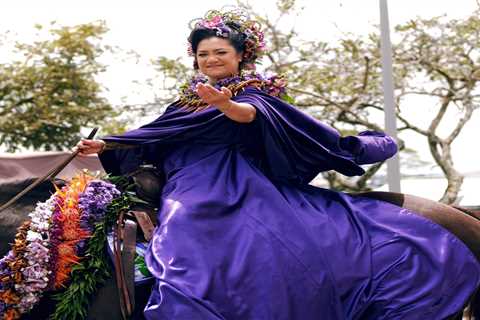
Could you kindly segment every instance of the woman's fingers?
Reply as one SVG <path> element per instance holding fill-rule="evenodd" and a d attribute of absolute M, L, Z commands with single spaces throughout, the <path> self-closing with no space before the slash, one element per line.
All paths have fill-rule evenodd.
<path fill-rule="evenodd" d="M 210 100 L 213 96 L 214 98 L 215 91 L 210 90 L 212 89 L 210 85 L 206 85 L 200 84 L 197 87 L 197 93 L 201 99 L 202 98 L 204 100 Z M 213 89 L 215 90 L 214 87 Z"/>
<path fill-rule="evenodd" d="M 203 84 L 199 83 L 201 84 L 197 84 L 197 93 L 201 99 L 205 102 L 210 105 L 214 105 L 218 103 L 222 103 L 223 101 L 231 98 L 232 96 L 231 90 L 223 86 L 220 91 L 209 84 Z"/>
<path fill-rule="evenodd" d="M 204 86 L 206 91 L 211 94 L 214 95 L 221 94 L 221 92 L 212 86 L 208 84 L 207 84 Z"/>
<path fill-rule="evenodd" d="M 76 146 L 73 149 L 72 147 L 72 152 L 79 152 L 78 154 L 82 156 L 87 155 L 84 153 L 87 148 L 88 148 L 84 143 L 84 141 L 82 138 L 82 140 L 78 142 Z"/>
<path fill-rule="evenodd" d="M 93 146 L 98 144 L 98 142 L 99 141 L 95 140 L 82 139 L 81 142 L 84 146 Z"/>
<path fill-rule="evenodd" d="M 199 83 L 197 86 L 197 92 L 200 94 L 206 95 L 209 94 L 213 96 L 220 95 L 223 93 L 209 84 L 205 84 Z"/>
<path fill-rule="evenodd" d="M 222 105 L 231 99 L 232 95 L 232 91 L 226 87 L 223 87 L 219 90 L 209 84 L 205 84 L 199 83 L 196 87 L 198 95 L 206 105 L 201 107 L 196 108 L 195 112 L 199 112 L 207 108 L 211 105 L 215 106 Z"/>
<path fill-rule="evenodd" d="M 231 90 L 226 87 L 222 87 L 221 90 L 222 93 L 224 94 L 230 99 L 232 96 L 233 95 Z"/>
<path fill-rule="evenodd" d="M 99 152 L 102 148 L 104 143 L 100 140 L 92 140 L 82 139 L 82 140 L 78 142 L 76 146 L 72 149 L 74 152 L 78 150 L 80 155 L 87 155 L 93 153 Z"/>
<path fill-rule="evenodd" d="M 199 83 L 198 85 L 197 83 L 196 90 L 197 88 L 197 92 L 200 96 L 200 94 L 205 94 L 207 93 L 207 89 L 205 85 L 201 83 Z"/>

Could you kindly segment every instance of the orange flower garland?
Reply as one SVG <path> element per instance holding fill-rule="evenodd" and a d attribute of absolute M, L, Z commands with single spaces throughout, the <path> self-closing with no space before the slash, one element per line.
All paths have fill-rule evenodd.
<path fill-rule="evenodd" d="M 81 213 L 78 207 L 78 203 L 79 195 L 84 192 L 86 187 L 93 177 L 88 175 L 83 174 L 73 178 L 69 185 L 57 191 L 57 202 L 59 206 L 60 214 L 56 216 L 57 220 L 62 231 L 59 237 L 60 243 L 57 248 L 58 256 L 55 268 L 56 273 L 53 282 L 53 288 L 58 289 L 65 286 L 65 284 L 68 280 L 73 265 L 78 263 L 80 259 L 76 254 L 75 247 L 79 241 L 84 240 L 90 236 L 89 232 L 80 228 L 80 221 Z"/>

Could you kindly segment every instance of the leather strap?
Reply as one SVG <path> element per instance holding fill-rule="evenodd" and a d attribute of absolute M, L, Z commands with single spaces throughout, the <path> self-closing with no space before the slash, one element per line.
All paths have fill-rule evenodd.
<path fill-rule="evenodd" d="M 130 316 L 133 312 L 135 304 L 135 287 L 134 283 L 135 275 L 135 268 L 134 264 L 136 248 L 137 223 L 131 220 L 126 219 L 124 225 L 124 234 L 123 243 L 122 258 L 124 277 L 124 285 L 128 292 L 128 298 L 130 306 L 130 310 L 129 314 Z"/>
<path fill-rule="evenodd" d="M 143 233 L 144 237 L 146 241 L 150 241 L 153 237 L 154 225 L 150 217 L 146 212 L 142 211 L 129 211 L 133 214 Z"/>
<path fill-rule="evenodd" d="M 120 245 L 121 247 L 120 238 L 120 229 L 119 225 L 123 219 L 123 212 L 120 212 L 119 217 L 116 223 L 113 228 L 113 240 L 114 268 L 116 281 L 120 303 L 119 302 L 122 319 L 125 320 L 127 319 L 127 313 L 126 308 L 123 297 L 124 293 L 123 292 L 123 283 L 122 278 L 120 252 L 121 252 Z"/>
<path fill-rule="evenodd" d="M 125 212 L 121 211 L 113 230 L 113 248 L 114 258 L 115 274 L 120 301 L 120 309 L 124 320 L 128 319 L 133 312 L 134 300 L 134 262 L 136 238 L 136 230 L 137 226 L 135 222 L 129 220 L 125 220 Z M 122 246 L 122 237 L 123 239 L 123 249 Z"/>

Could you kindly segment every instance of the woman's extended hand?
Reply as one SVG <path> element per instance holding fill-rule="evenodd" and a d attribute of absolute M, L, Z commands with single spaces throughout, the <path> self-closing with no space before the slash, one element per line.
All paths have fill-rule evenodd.
<path fill-rule="evenodd" d="M 219 90 L 208 84 L 199 83 L 196 87 L 198 96 L 208 105 L 204 107 L 199 108 L 195 111 L 200 111 L 206 108 L 211 105 L 215 106 L 222 111 L 223 110 L 228 108 L 231 101 L 232 93 L 230 89 L 223 87 Z"/>
<path fill-rule="evenodd" d="M 86 155 L 96 153 L 101 153 L 105 147 L 106 143 L 102 140 L 95 140 L 81 139 L 83 140 L 79 141 L 73 151 L 80 150 L 79 155 L 85 156 Z"/>
<path fill-rule="evenodd" d="M 203 84 L 199 83 L 196 88 L 198 96 L 208 105 L 204 107 L 197 108 L 196 111 L 200 111 L 205 109 L 212 105 L 225 114 L 229 118 L 237 122 L 244 123 L 249 123 L 255 119 L 256 109 L 251 105 L 247 103 L 239 103 L 231 100 L 232 94 L 231 90 L 223 86 L 220 91 L 209 84 Z"/>

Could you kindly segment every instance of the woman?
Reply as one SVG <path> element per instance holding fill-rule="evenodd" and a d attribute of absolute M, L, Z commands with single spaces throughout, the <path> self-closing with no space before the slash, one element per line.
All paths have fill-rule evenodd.
<path fill-rule="evenodd" d="M 157 226 L 146 257 L 147 266 L 157 280 L 143 314 L 149 319 L 445 319 L 461 311 L 480 283 L 480 263 L 465 244 L 449 231 L 419 214 L 383 201 L 353 196 L 307 185 L 319 172 L 332 169 L 349 176 L 365 173 L 359 165 L 383 161 L 397 153 L 396 142 L 381 132 L 363 132 L 356 136 L 342 137 L 333 129 L 304 114 L 278 98 L 283 89 L 281 78 L 264 79 L 255 74 L 245 75 L 242 71 L 256 60 L 263 48 L 263 37 L 256 23 L 232 12 L 215 12 L 196 23 L 189 38 L 195 66 L 206 78 L 195 78 L 182 89 L 179 100 L 174 103 L 155 121 L 125 134 L 92 141 L 83 140 L 78 145 L 83 154 L 98 153 L 106 170 L 114 174 L 129 172 L 143 161 L 153 162 L 165 175 Z M 112 149 L 127 145 L 129 149 Z"/>

